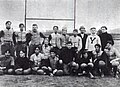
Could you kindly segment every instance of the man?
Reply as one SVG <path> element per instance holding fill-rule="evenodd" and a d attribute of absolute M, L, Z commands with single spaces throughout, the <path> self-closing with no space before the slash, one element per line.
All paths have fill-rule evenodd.
<path fill-rule="evenodd" d="M 1 40 L 2 44 L 1 48 L 2 54 L 5 54 L 6 50 L 10 50 L 11 55 L 14 56 L 14 52 L 13 41 L 13 29 L 11 27 L 11 23 L 12 25 L 11 21 L 8 21 L 4 24 L 6 25 L 6 29 L 2 30 L 1 33 L 2 35 Z"/>
<path fill-rule="evenodd" d="M 54 32 L 49 36 L 49 41 L 52 46 L 52 49 L 53 47 L 56 51 L 57 55 L 59 55 L 61 47 L 60 42 L 61 35 L 58 33 L 58 26 L 54 26 L 53 29 Z"/>
<path fill-rule="evenodd" d="M 104 50 L 108 56 L 109 58 L 110 64 L 109 68 L 110 68 L 112 72 L 113 70 L 113 73 L 114 77 L 118 78 L 117 72 L 119 64 L 120 58 L 120 54 L 118 50 L 113 46 L 113 42 L 111 41 L 107 41 L 107 44 Z"/>
<path fill-rule="evenodd" d="M 16 43 L 17 41 L 16 48 L 16 55 L 18 58 L 19 53 L 21 50 L 25 51 L 25 56 L 27 54 L 27 50 L 26 39 L 26 32 L 24 31 L 24 27 L 25 27 L 23 23 L 21 23 L 19 24 L 20 32 L 16 33 Z"/>
<path fill-rule="evenodd" d="M 81 26 L 79 30 L 80 30 L 80 34 L 77 35 L 80 36 L 82 39 L 82 50 L 84 50 L 85 49 L 86 41 L 86 40 L 88 36 L 89 35 L 85 34 L 86 31 L 84 26 Z"/>
<path fill-rule="evenodd" d="M 61 39 L 61 45 L 62 47 L 66 47 L 66 44 L 69 40 L 69 35 L 67 35 L 67 28 L 65 26 L 62 30 Z"/>
<path fill-rule="evenodd" d="M 50 50 L 49 63 L 49 67 L 48 68 L 51 76 L 55 75 L 56 76 L 62 76 L 63 74 L 63 64 L 62 60 L 58 59 L 60 58 L 58 56 L 57 58 L 56 51 L 53 49 Z"/>
<path fill-rule="evenodd" d="M 78 36 L 78 30 L 76 29 L 73 30 L 73 34 L 74 35 L 70 36 L 69 41 L 73 42 L 72 43 L 72 47 L 75 49 L 76 49 L 77 54 L 82 48 L 82 41 L 81 37 Z"/>
<path fill-rule="evenodd" d="M 38 47 L 36 47 L 34 51 L 36 52 L 34 53 L 30 56 L 30 60 L 32 61 L 32 70 L 34 74 L 41 74 L 39 75 L 44 74 L 44 72 L 41 68 L 41 61 L 43 57 L 43 54 L 40 53 L 40 48 Z"/>
<path fill-rule="evenodd" d="M 11 55 L 9 50 L 7 50 L 4 55 L 1 55 L 0 58 L 0 74 L 4 74 L 5 73 L 9 74 L 13 74 L 14 68 L 15 63 L 14 65 L 14 59 Z"/>
<path fill-rule="evenodd" d="M 86 73 L 88 76 L 89 74 L 89 76 L 92 80 L 94 77 L 94 75 L 92 73 L 94 65 L 91 60 L 91 56 L 90 58 L 88 52 L 85 48 L 82 52 L 82 54 L 81 58 L 77 58 L 75 61 L 79 66 L 78 72 L 78 76 L 81 72 L 81 76 L 82 75 Z"/>
<path fill-rule="evenodd" d="M 101 41 L 99 36 L 97 35 L 96 34 L 96 29 L 97 28 L 93 27 L 89 30 L 91 31 L 91 35 L 90 35 L 87 37 L 85 49 L 88 49 L 89 52 L 91 52 L 96 49 L 94 47 L 95 45 L 96 44 L 100 44 L 101 46 Z"/>
<path fill-rule="evenodd" d="M 67 42 L 66 46 L 67 45 L 66 47 L 61 49 L 60 58 L 63 62 L 64 68 L 64 73 L 65 75 L 72 74 L 73 74 L 72 70 L 75 69 L 77 69 L 78 65 L 75 63 L 74 63 L 76 52 L 74 48 L 72 46 L 72 42 L 68 41 L 70 42 Z"/>
<path fill-rule="evenodd" d="M 101 28 L 102 34 L 99 35 L 99 36 L 101 40 L 102 49 L 103 51 L 107 43 L 107 41 L 112 41 L 113 45 L 114 43 L 114 42 L 111 34 L 107 33 L 107 27 L 106 26 L 102 26 Z"/>
<path fill-rule="evenodd" d="M 95 49 L 92 53 L 93 62 L 95 66 L 95 68 L 94 66 L 95 70 L 97 73 L 98 74 L 102 77 L 104 77 L 105 73 L 106 75 L 108 71 L 107 71 L 109 63 L 108 64 L 109 60 L 109 59 L 107 55 L 104 51 L 101 50 L 101 48 L 100 44 L 96 44 L 95 47 Z"/>
<path fill-rule="evenodd" d="M 45 37 L 41 32 L 38 32 L 38 25 L 37 24 L 33 24 L 32 27 L 32 31 L 30 35 L 26 35 L 31 37 L 26 37 L 28 38 L 31 38 L 29 44 L 30 44 L 29 48 L 29 52 L 28 56 L 30 57 L 34 52 L 35 48 L 39 46 L 41 48 L 41 46 Z M 26 39 L 28 40 L 30 39 Z M 27 41 L 27 42 L 28 42 L 29 41 Z M 42 49 L 40 49 L 40 50 L 41 50 Z"/>
<path fill-rule="evenodd" d="M 26 57 L 25 56 L 25 51 L 19 51 L 19 56 L 16 58 L 15 63 L 15 72 L 17 75 L 26 74 L 24 75 L 29 74 L 30 74 L 31 70 L 31 61 Z"/>

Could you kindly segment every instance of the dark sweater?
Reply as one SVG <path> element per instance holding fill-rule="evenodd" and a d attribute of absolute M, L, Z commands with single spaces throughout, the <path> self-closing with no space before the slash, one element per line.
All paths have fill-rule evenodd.
<path fill-rule="evenodd" d="M 24 70 L 30 68 L 31 64 L 31 63 L 29 59 L 25 57 L 25 58 L 18 57 L 15 61 L 15 69 L 22 68 Z"/>
<path fill-rule="evenodd" d="M 68 49 L 67 47 L 62 49 L 61 48 L 60 59 L 64 62 L 62 63 L 67 64 L 73 61 L 73 58 L 75 58 L 75 53 L 76 55 L 75 50 L 74 48 Z"/>
<path fill-rule="evenodd" d="M 107 33 L 103 33 L 99 35 L 99 36 L 101 40 L 102 49 L 103 51 L 107 43 L 107 41 L 112 41 L 114 45 L 114 42 L 112 36 L 113 35 L 111 35 L 106 32 Z"/>

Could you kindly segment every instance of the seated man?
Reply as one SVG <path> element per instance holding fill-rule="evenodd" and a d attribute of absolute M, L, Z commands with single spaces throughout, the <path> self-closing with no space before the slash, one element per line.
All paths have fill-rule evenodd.
<path fill-rule="evenodd" d="M 50 51 L 49 64 L 50 68 L 49 66 L 50 75 L 62 76 L 63 74 L 63 64 L 62 60 L 59 59 L 56 55 L 57 55 L 55 49 L 51 49 Z"/>
<path fill-rule="evenodd" d="M 61 49 L 60 58 L 63 62 L 64 68 L 64 74 L 66 75 L 75 73 L 72 71 L 75 71 L 78 67 L 78 63 L 77 65 L 74 61 L 76 52 L 74 48 L 72 47 L 72 43 L 71 41 L 67 42 L 66 46 L 68 47 L 66 47 Z"/>
<path fill-rule="evenodd" d="M 96 44 L 95 47 L 95 49 L 92 53 L 93 62 L 95 66 L 95 71 L 96 71 L 98 75 L 99 73 L 101 77 L 104 77 L 105 73 L 105 72 L 109 72 L 107 70 L 108 64 L 108 60 L 109 62 L 107 54 L 103 51 L 102 52 L 100 44 Z"/>
<path fill-rule="evenodd" d="M 17 75 L 26 74 L 30 74 L 31 70 L 31 64 L 29 63 L 31 63 L 29 59 L 26 57 L 25 56 L 25 51 L 20 51 L 19 54 L 20 55 L 16 58 L 15 63 L 15 72 Z"/>
<path fill-rule="evenodd" d="M 86 73 L 86 74 L 90 76 L 90 78 L 92 78 L 93 80 L 94 77 L 92 73 L 93 68 L 94 66 L 91 60 L 91 59 L 88 54 L 88 52 L 85 48 L 85 50 L 83 50 L 81 58 L 77 58 L 75 61 L 78 65 L 79 63 L 78 76 L 81 72 L 82 74 L 82 75 Z M 79 72 L 80 72 L 80 73 L 79 74 Z"/>
<path fill-rule="evenodd" d="M 4 55 L 1 55 L 0 58 L 0 74 L 4 74 L 5 73 L 9 74 L 13 74 L 14 68 L 14 59 L 11 55 L 9 50 L 7 50 Z"/>
<path fill-rule="evenodd" d="M 111 68 L 112 72 L 113 70 L 114 77 L 118 78 L 117 71 L 118 68 L 117 67 L 119 66 L 120 54 L 118 50 L 113 46 L 113 42 L 111 41 L 107 41 L 107 44 L 104 50 L 107 54 L 109 58 L 110 63 L 110 67 L 108 68 Z"/>
<path fill-rule="evenodd" d="M 32 71 L 34 74 L 38 74 L 43 75 L 44 73 L 44 72 L 41 68 L 41 61 L 43 56 L 44 55 L 40 53 L 40 48 L 38 47 L 35 48 L 35 53 L 30 56 L 30 60 L 32 61 Z"/>

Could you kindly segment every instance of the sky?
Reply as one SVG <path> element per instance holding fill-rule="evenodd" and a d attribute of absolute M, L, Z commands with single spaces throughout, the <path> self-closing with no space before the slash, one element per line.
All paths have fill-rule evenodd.
<path fill-rule="evenodd" d="M 91 27 L 95 27 L 98 29 L 102 26 L 104 25 L 108 27 L 108 31 L 118 28 L 120 28 L 120 0 L 76 0 L 76 24 L 75 28 L 78 29 L 82 25 L 86 27 L 87 32 L 89 32 L 89 30 Z M 29 18 L 40 18 L 57 19 L 74 19 L 74 0 L 27 0 L 27 6 L 26 17 Z M 0 0 L 0 30 L 4 29 L 5 27 L 5 22 L 8 20 L 12 21 L 12 26 L 15 31 L 17 30 L 18 32 L 19 28 L 18 27 L 19 23 L 24 23 L 25 15 L 25 0 Z M 65 21 L 41 20 L 27 20 L 26 23 L 26 29 L 29 30 L 30 30 L 33 23 L 37 23 L 39 28 L 39 31 L 45 32 L 47 30 L 52 30 L 52 27 L 55 25 L 59 26 L 60 31 L 63 27 L 67 27 L 68 31 L 68 32 L 72 32 L 72 31 L 74 28 L 74 22 L 72 21 Z"/>

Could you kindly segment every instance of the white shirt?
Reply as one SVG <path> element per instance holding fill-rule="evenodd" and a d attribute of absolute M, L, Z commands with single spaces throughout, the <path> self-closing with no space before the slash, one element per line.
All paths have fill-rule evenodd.
<path fill-rule="evenodd" d="M 88 49 L 88 51 L 92 51 L 95 50 L 95 46 L 94 48 L 95 44 L 100 44 L 101 46 L 101 41 L 99 36 L 97 35 L 90 35 L 87 37 L 85 49 Z"/>

